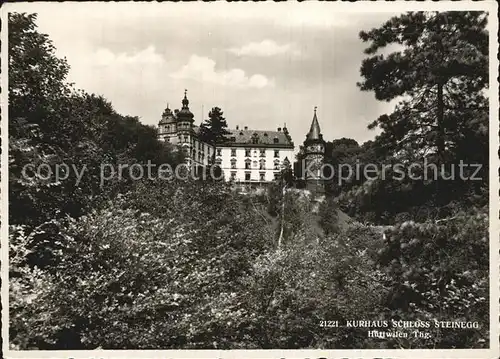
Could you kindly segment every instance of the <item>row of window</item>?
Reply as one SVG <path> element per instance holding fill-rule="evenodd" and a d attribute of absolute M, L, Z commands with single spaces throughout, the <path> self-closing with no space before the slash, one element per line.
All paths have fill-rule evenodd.
<path fill-rule="evenodd" d="M 256 168 L 258 164 L 260 170 L 265 170 L 266 168 L 266 161 L 264 160 L 260 160 L 259 162 L 255 161 L 253 161 L 253 168 Z M 252 162 L 250 159 L 246 159 L 245 162 L 245 169 L 251 169 L 252 167 Z M 279 170 L 281 169 L 281 165 L 279 160 L 275 160 L 274 163 L 274 170 Z M 236 164 L 237 162 L 235 158 L 231 159 L 231 169 L 235 169 L 237 168 Z"/>
<path fill-rule="evenodd" d="M 251 157 L 251 149 L 245 149 L 245 157 Z M 274 156 L 275 158 L 279 158 L 280 152 L 279 154 L 279 150 L 274 150 Z M 260 157 L 265 157 L 265 149 L 260 149 Z M 232 157 L 236 157 L 236 149 L 231 149 L 231 155 Z M 222 156 L 222 149 L 218 148 L 220 149 L 217 149 L 217 154 L 218 156 Z M 255 153 L 256 155 L 256 150 Z"/>
<path fill-rule="evenodd" d="M 166 125 L 163 127 L 165 132 L 173 132 L 177 130 L 188 129 L 190 129 L 192 125 L 186 122 L 180 122 L 182 123 L 177 123 L 177 125 Z"/>
<path fill-rule="evenodd" d="M 260 172 L 259 175 L 259 181 L 263 182 L 266 181 L 265 176 L 265 172 Z M 236 174 L 238 174 L 234 171 L 232 171 L 230 176 L 230 180 L 233 181 L 237 180 L 236 179 Z M 245 172 L 245 181 L 250 181 L 251 179 L 251 172 Z M 276 180 L 279 179 L 279 171 L 277 174 L 275 171 L 274 175 L 274 179 Z"/>

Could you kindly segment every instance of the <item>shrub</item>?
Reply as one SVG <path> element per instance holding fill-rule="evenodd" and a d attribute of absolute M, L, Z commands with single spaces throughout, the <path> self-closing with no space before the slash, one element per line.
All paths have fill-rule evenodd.
<path fill-rule="evenodd" d="M 472 348 L 485 347 L 489 339 L 489 306 L 488 302 L 489 278 L 488 222 L 487 208 L 467 212 L 463 212 L 445 220 L 420 223 L 409 221 L 397 225 L 387 232 L 387 240 L 380 252 L 380 265 L 388 277 L 388 284 L 392 288 L 384 304 L 388 307 L 387 315 L 398 316 L 407 320 L 479 321 L 480 329 L 441 329 L 433 332 L 433 340 L 424 341 L 416 339 L 404 344 L 408 347 L 435 348 Z"/>

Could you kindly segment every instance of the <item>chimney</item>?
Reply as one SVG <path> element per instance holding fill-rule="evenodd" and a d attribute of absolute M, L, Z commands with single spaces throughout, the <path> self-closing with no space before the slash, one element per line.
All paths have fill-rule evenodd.
<path fill-rule="evenodd" d="M 244 126 L 244 130 L 248 130 L 248 126 Z"/>
<path fill-rule="evenodd" d="M 281 132 L 281 127 L 279 127 L 277 128 L 278 132 Z"/>
<path fill-rule="evenodd" d="M 236 125 L 236 130 L 239 130 L 239 125 Z"/>

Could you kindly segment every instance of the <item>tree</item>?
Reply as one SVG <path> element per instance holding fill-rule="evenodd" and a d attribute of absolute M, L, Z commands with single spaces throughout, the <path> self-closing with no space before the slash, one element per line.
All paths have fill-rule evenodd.
<path fill-rule="evenodd" d="M 408 146 L 425 154 L 434 154 L 437 159 L 444 161 L 461 149 L 464 130 L 475 138 L 484 136 L 488 129 L 487 120 L 488 104 L 483 92 L 488 85 L 488 34 L 486 30 L 487 18 L 485 12 L 410 12 L 391 19 L 379 28 L 360 32 L 361 40 L 371 43 L 364 53 L 372 56 L 364 60 L 361 67 L 361 74 L 365 81 L 358 84 L 363 91 L 374 91 L 377 99 L 385 101 L 402 98 L 392 114 L 379 117 L 369 127 L 379 127 L 383 130 L 381 138 L 391 151 L 405 150 Z M 386 56 L 375 53 L 390 45 L 399 45 L 400 50 Z"/>
<path fill-rule="evenodd" d="M 48 139 L 56 138 L 56 131 L 60 130 L 62 123 L 61 112 L 67 108 L 67 98 L 72 90 L 66 80 L 69 69 L 66 59 L 61 59 L 55 56 L 55 48 L 46 34 L 42 34 L 37 31 L 36 20 L 36 14 L 29 14 L 9 13 L 9 36 L 8 40 L 9 46 L 9 132 L 14 135 L 17 133 L 19 121 L 23 121 L 39 125 L 41 130 L 46 131 Z"/>
<path fill-rule="evenodd" d="M 468 199 L 472 195 L 481 193 L 482 187 L 487 186 L 488 160 L 488 102 L 484 91 L 488 86 L 488 34 L 486 30 L 487 16 L 484 12 L 410 12 L 391 19 L 378 28 L 360 32 L 361 39 L 369 44 L 364 53 L 371 56 L 362 61 L 361 74 L 364 80 L 357 85 L 364 91 L 373 91 L 377 99 L 383 101 L 398 101 L 394 111 L 381 116 L 368 126 L 383 130 L 370 147 L 376 152 L 377 164 L 421 162 L 423 158 L 450 173 L 450 166 L 462 160 L 470 164 L 482 164 L 482 181 L 444 181 L 441 176 L 428 182 L 422 181 L 399 182 L 391 181 L 374 181 L 375 187 L 361 189 L 360 193 L 369 193 L 374 204 L 378 193 L 391 193 L 393 203 L 405 203 L 404 198 L 411 200 L 416 206 L 431 202 L 433 207 L 442 207 L 454 200 Z M 387 55 L 377 53 L 390 46 L 397 49 Z"/>
<path fill-rule="evenodd" d="M 113 180 L 100 187 L 101 164 L 113 165 L 139 163 L 144 164 L 149 160 L 156 164 L 163 163 L 178 164 L 182 159 L 174 156 L 168 147 L 158 141 L 156 130 L 152 127 L 141 124 L 137 117 L 119 115 L 105 98 L 74 89 L 65 79 L 70 68 L 66 61 L 55 56 L 55 48 L 47 35 L 37 32 L 36 15 L 9 13 L 9 194 L 10 222 L 37 225 L 51 219 L 68 215 L 76 218 L 120 190 L 126 190 L 130 183 L 126 181 Z M 64 180 L 57 181 L 46 168 L 52 169 L 65 164 L 71 169 Z M 32 170 L 24 174 L 23 167 L 30 164 Z M 84 174 L 78 181 L 75 171 Z M 35 171 L 43 167 L 44 171 Z"/>
<path fill-rule="evenodd" d="M 225 136 L 231 133 L 227 129 L 228 126 L 226 120 L 223 116 L 223 111 L 218 107 L 214 107 L 209 113 L 209 117 L 205 122 L 201 124 L 200 129 L 200 133 L 201 139 L 207 142 L 212 143 L 215 145 L 225 142 L 226 138 Z"/>

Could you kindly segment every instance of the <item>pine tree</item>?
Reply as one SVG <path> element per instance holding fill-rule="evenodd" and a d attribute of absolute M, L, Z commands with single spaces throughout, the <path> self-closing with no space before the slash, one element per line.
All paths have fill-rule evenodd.
<path fill-rule="evenodd" d="M 223 116 L 223 111 L 218 107 L 213 107 L 208 115 L 209 117 L 205 122 L 201 124 L 200 129 L 200 135 L 202 139 L 207 142 L 211 143 L 215 145 L 222 143 L 227 139 L 224 137 L 230 133 L 227 129 L 228 126 L 226 120 Z"/>
<path fill-rule="evenodd" d="M 482 178 L 487 178 L 488 156 L 488 101 L 484 93 L 488 86 L 488 49 L 487 14 L 483 12 L 411 12 L 392 18 L 381 26 L 360 34 L 360 38 L 369 44 L 364 53 L 371 56 L 362 61 L 361 74 L 364 80 L 357 85 L 364 91 L 374 91 L 376 99 L 383 101 L 399 101 L 392 113 L 383 115 L 370 124 L 369 128 L 379 127 L 382 131 L 376 140 L 378 148 L 383 148 L 385 157 L 394 159 L 400 162 L 411 162 L 426 157 L 428 161 L 447 168 L 452 164 L 457 165 L 461 159 L 466 164 L 482 164 Z M 439 177 L 433 181 L 433 196 L 438 206 L 479 190 L 486 182 L 445 181 Z M 397 49 L 387 55 L 378 52 L 389 49 Z"/>
<path fill-rule="evenodd" d="M 407 149 L 419 151 L 423 154 L 433 154 L 441 161 L 451 160 L 459 154 L 471 154 L 470 149 L 463 151 L 466 143 L 462 140 L 466 137 L 479 147 L 472 152 L 484 156 L 487 152 L 488 104 L 483 92 L 488 86 L 488 34 L 486 30 L 487 18 L 484 12 L 411 12 L 392 18 L 380 27 L 360 34 L 361 39 L 370 44 L 365 53 L 372 56 L 364 60 L 361 67 L 361 74 L 365 81 L 358 84 L 363 91 L 374 91 L 377 99 L 383 101 L 400 100 L 392 114 L 381 116 L 369 126 L 378 127 L 383 131 L 380 138 L 391 152 L 395 152 Z M 385 56 L 376 52 L 390 46 L 396 46 L 400 49 Z"/>

